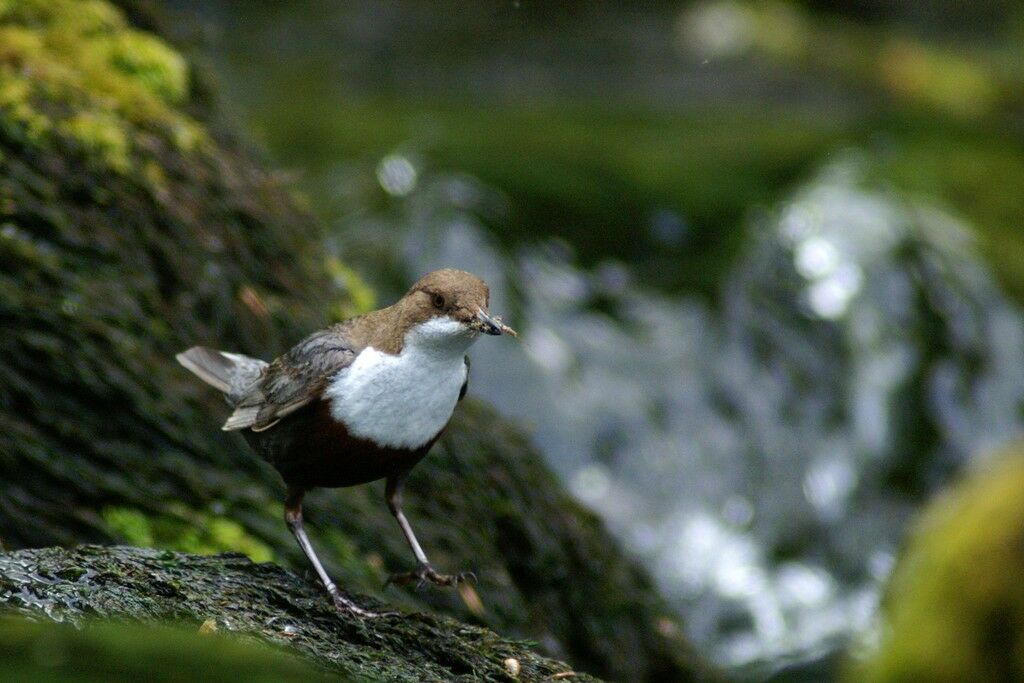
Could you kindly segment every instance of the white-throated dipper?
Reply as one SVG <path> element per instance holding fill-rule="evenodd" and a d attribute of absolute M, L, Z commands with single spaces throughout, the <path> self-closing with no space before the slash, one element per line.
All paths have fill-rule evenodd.
<path fill-rule="evenodd" d="M 482 279 L 465 271 L 442 269 L 425 275 L 395 304 L 317 331 L 269 364 L 259 359 L 198 346 L 176 355 L 178 361 L 204 381 L 223 392 L 234 410 L 222 429 L 241 432 L 251 447 L 279 471 L 287 487 L 285 521 L 338 608 L 363 616 L 376 616 L 342 595 L 321 564 L 303 528 L 302 501 L 306 492 L 315 487 L 347 487 L 386 478 L 386 500 L 416 558 L 417 569 L 390 577 L 389 583 L 428 582 L 443 586 L 454 585 L 467 575 L 441 575 L 431 566 L 402 510 L 402 487 L 408 473 L 438 439 L 467 390 L 469 362 L 465 352 L 481 333 L 496 335 L 517 333 L 488 312 L 489 288 Z"/>

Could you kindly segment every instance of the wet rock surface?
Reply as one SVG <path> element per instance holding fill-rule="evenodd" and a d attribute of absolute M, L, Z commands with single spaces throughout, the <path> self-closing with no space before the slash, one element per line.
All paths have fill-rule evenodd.
<path fill-rule="evenodd" d="M 249 636 L 287 648 L 327 669 L 349 675 L 357 680 L 419 681 L 511 681 L 507 659 L 516 660 L 519 681 L 557 680 L 590 681 L 598 680 L 572 670 L 569 665 L 537 655 L 524 644 L 501 638 L 489 630 L 422 613 L 382 617 L 368 621 L 335 611 L 317 584 L 271 563 L 258 564 L 238 554 L 199 556 L 158 550 L 123 547 L 83 546 L 73 550 L 55 549 L 24 550 L 0 555 L 0 611 L 82 625 L 97 617 L 151 624 L 171 621 L 198 629 Z M 385 607 L 377 601 L 363 598 L 359 601 L 370 607 Z"/>

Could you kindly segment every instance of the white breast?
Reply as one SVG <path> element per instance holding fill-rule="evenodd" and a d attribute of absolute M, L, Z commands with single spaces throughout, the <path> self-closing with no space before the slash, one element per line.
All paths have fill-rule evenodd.
<path fill-rule="evenodd" d="M 446 425 L 452 414 L 467 373 L 464 361 L 464 353 L 476 336 L 460 324 L 447 318 L 436 318 L 414 328 L 406 336 L 401 354 L 387 354 L 370 347 L 362 351 L 351 364 L 333 378 L 325 393 L 333 417 L 345 424 L 350 434 L 393 448 L 415 449 L 429 442 Z"/>

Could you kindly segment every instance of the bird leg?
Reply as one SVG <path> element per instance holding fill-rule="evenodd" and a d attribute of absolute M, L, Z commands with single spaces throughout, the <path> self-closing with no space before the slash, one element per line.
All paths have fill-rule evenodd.
<path fill-rule="evenodd" d="M 407 472 L 389 477 L 386 483 L 386 498 L 389 509 L 396 519 L 417 561 L 417 568 L 408 572 L 392 574 L 385 583 L 385 588 L 391 584 L 402 585 L 415 582 L 418 590 L 422 590 L 429 583 L 440 586 L 454 586 L 461 582 L 476 578 L 472 572 L 461 572 L 455 575 L 447 575 L 438 573 L 430 563 L 418 541 L 402 509 L 402 492 Z"/>
<path fill-rule="evenodd" d="M 372 617 L 385 616 L 385 614 L 373 612 L 360 607 L 351 600 L 343 595 L 328 575 L 312 546 L 304 529 L 301 503 L 305 493 L 304 490 L 289 487 L 285 505 L 285 521 L 289 529 L 295 537 L 301 549 L 315 570 L 338 610 L 345 611 L 360 617 Z"/>

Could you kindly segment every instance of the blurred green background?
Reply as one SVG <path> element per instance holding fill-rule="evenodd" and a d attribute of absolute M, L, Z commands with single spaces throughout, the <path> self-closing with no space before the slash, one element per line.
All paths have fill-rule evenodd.
<path fill-rule="evenodd" d="M 326 227 L 324 248 L 388 302 L 418 273 L 443 264 L 477 270 L 494 284 L 497 303 L 524 332 L 522 353 L 477 349 L 475 391 L 529 424 L 552 465 L 648 565 L 687 618 L 690 635 L 722 664 L 753 677 L 831 674 L 850 638 L 876 633 L 878 596 L 904 543 L 908 520 L 950 482 L 1022 433 L 1024 265 L 1024 11 L 1013 2 L 760 2 L 544 3 L 525 1 L 347 3 L 307 0 L 288 3 L 172 3 L 215 70 L 236 118 L 297 178 Z M 339 282 L 355 283 L 352 272 L 338 265 Z"/>
<path fill-rule="evenodd" d="M 958 2 L 785 3 L 577 3 L 483 2 L 358 4 L 305 1 L 290 3 L 197 3 L 210 48 L 234 103 L 279 160 L 314 178 L 342 161 L 371 164 L 398 148 L 416 152 L 426 168 L 468 172 L 508 196 L 507 212 L 494 234 L 507 245 L 556 235 L 571 241 L 583 262 L 592 264 L 608 256 L 648 263 L 644 281 L 677 290 L 712 292 L 742 242 L 743 220 L 751 210 L 783 200 L 788 190 L 836 151 L 851 146 L 869 150 L 878 176 L 905 193 L 924 193 L 970 221 L 1004 286 L 1020 295 L 1024 272 L 1019 225 L 1022 173 L 1020 122 L 1024 20 L 1015 3 L 991 0 L 965 8 Z M 645 230 L 658 210 L 677 212 L 688 234 L 671 252 Z"/>
<path fill-rule="evenodd" d="M 1021 566 L 1020 441 L 1024 428 L 1024 11 L 1014 2 L 581 2 L 399 0 L 388 2 L 173 0 L 119 3 L 131 20 L 164 33 L 189 60 L 161 42 L 120 30 L 125 20 L 105 3 L 60 6 L 0 0 L 0 15 L 15 18 L 0 40 L 0 139 L 11 153 L 0 156 L 5 272 L 1 313 L 43 332 L 10 339 L 12 391 L 0 395 L 13 427 L 6 490 L 48 510 L 6 509 L 8 538 L 74 540 L 101 527 L 126 542 L 207 553 L 229 546 L 257 560 L 282 557 L 266 477 L 239 495 L 263 511 L 236 523 L 239 506 L 198 512 L 171 498 L 184 489 L 204 504 L 238 488 L 230 476 L 166 486 L 165 518 L 140 512 L 139 473 L 121 473 L 120 461 L 156 444 L 146 474 L 156 480 L 207 458 L 248 482 L 253 465 L 224 460 L 234 445 L 194 434 L 200 402 L 170 407 L 180 378 L 162 362 L 178 334 L 239 340 L 249 353 L 279 351 L 313 316 L 314 298 L 345 292 L 328 314 L 338 319 L 391 302 L 422 272 L 449 265 L 477 272 L 492 284 L 492 308 L 521 332 L 520 344 L 474 347 L 471 392 L 522 424 L 574 497 L 594 510 L 653 577 L 699 650 L 732 677 L 753 680 L 1020 680 L 1024 612 L 1017 578 Z M 12 672 L 52 668 L 55 680 L 91 680 L 92 671 L 65 671 L 69 658 L 106 659 L 90 635 L 5 623 L 0 636 Z M 106 502 L 109 480 L 95 486 L 96 509 L 62 510 L 67 462 L 89 473 L 113 471 L 118 496 Z M 232 128 L 285 174 L 267 183 L 221 138 Z M 307 230 L 281 197 L 293 184 L 320 221 Z M 81 425 L 35 432 L 35 423 L 83 406 Z M 448 496 L 435 496 L 423 516 L 446 533 Z M 370 504 L 364 492 L 332 516 L 317 502 L 325 527 Z M 38 396 L 35 388 L 61 373 L 74 379 L 65 395 Z M 111 424 L 95 394 L 133 407 Z M 111 632 L 136 661 L 150 640 Z M 335 534 L 356 572 L 372 574 L 344 534 Z M 327 268 L 335 293 L 298 280 Z M 467 423 L 484 439 L 491 413 L 477 409 Z M 682 642 L 671 615 L 658 622 L 666 642 Z M 135 435 L 135 410 L 162 424 Z M 266 654 L 283 678 L 307 673 Z M 61 347 L 82 325 L 92 343 Z M 89 163 L 63 177 L 61 156 Z M 548 531 L 511 506 L 521 527 Z M 175 635 L 171 645 L 187 650 L 198 636 Z M 124 376 L 110 370 L 111 358 L 130 361 Z M 602 620 L 593 633 L 617 631 Z"/>

